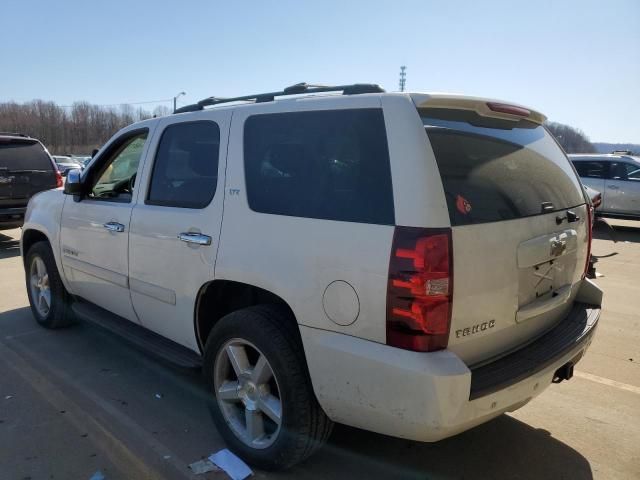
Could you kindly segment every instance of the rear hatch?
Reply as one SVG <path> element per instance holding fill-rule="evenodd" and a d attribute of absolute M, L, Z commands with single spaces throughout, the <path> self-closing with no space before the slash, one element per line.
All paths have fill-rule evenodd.
<path fill-rule="evenodd" d="M 446 196 L 452 229 L 453 261 L 453 295 L 451 325 L 448 346 L 470 366 L 493 360 L 536 339 L 568 315 L 583 275 L 589 246 L 588 211 L 579 181 L 569 161 L 550 134 L 540 123 L 545 117 L 523 109 L 504 106 L 496 112 L 477 101 L 451 109 L 438 105 L 433 108 L 418 108 L 436 159 Z"/>
<path fill-rule="evenodd" d="M 56 173 L 51 159 L 40 142 L 34 139 L 10 137 L 0 137 L 0 208 L 25 207 L 30 197 L 41 191 L 56 187 L 57 183 Z"/>

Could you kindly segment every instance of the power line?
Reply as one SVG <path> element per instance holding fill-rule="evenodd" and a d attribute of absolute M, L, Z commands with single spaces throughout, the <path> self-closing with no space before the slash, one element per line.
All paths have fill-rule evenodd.
<path fill-rule="evenodd" d="M 93 106 L 100 107 L 118 107 L 124 105 L 136 105 L 149 104 L 169 102 L 173 101 L 173 98 L 166 98 L 168 99 L 163 99 L 150 101 L 130 102 L 117 103 L 113 104 L 94 104 L 86 102 Z M 75 105 L 57 105 L 58 107 L 63 108 L 73 108 Z"/>

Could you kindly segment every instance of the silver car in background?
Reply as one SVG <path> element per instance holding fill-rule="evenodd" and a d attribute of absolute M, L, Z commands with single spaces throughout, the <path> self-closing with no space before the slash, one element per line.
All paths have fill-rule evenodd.
<path fill-rule="evenodd" d="M 598 210 L 599 214 L 605 216 L 640 220 L 640 157 L 621 153 L 611 154 L 570 154 L 569 158 L 573 163 L 583 184 L 602 193 L 602 202 Z"/>

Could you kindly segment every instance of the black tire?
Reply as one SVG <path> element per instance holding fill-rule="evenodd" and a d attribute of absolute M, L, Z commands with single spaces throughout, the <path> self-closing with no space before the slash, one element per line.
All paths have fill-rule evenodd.
<path fill-rule="evenodd" d="M 29 301 L 33 315 L 39 324 L 46 328 L 54 329 L 66 327 L 74 323 L 74 316 L 71 310 L 71 304 L 72 300 L 65 288 L 60 277 L 52 251 L 48 242 L 44 241 L 39 241 L 32 245 L 28 251 L 26 257 L 25 267 L 26 285 Z M 48 281 L 50 293 L 51 304 L 47 314 L 42 314 L 35 305 L 36 299 L 33 298 L 33 294 L 31 286 L 31 277 L 30 273 L 32 264 L 39 257 L 44 263 L 48 277 Z"/>
<path fill-rule="evenodd" d="M 266 358 L 276 379 L 280 397 L 282 414 L 280 430 L 272 444 L 265 448 L 254 448 L 238 438 L 225 419 L 217 399 L 211 402 L 212 415 L 215 423 L 230 449 L 254 466 L 268 470 L 282 470 L 299 463 L 320 448 L 330 435 L 333 425 L 320 406 L 313 391 L 297 326 L 287 309 L 274 305 L 261 305 L 240 310 L 227 315 L 218 321 L 208 337 L 205 349 L 203 372 L 212 392 L 216 396 L 214 380 L 217 355 L 230 339 L 241 339 L 249 342 L 259 349 Z"/>

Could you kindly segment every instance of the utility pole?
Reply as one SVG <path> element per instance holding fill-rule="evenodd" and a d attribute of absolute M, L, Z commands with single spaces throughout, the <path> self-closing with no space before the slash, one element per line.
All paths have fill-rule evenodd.
<path fill-rule="evenodd" d="M 186 91 L 185 93 L 184 91 L 179 93 L 173 97 L 173 109 L 174 113 L 177 107 L 177 98 L 183 95 L 186 95 Z"/>
<path fill-rule="evenodd" d="M 404 65 L 400 67 L 400 71 L 399 88 L 400 92 L 404 92 L 405 88 L 406 80 L 406 65 L 405 67 Z"/>

